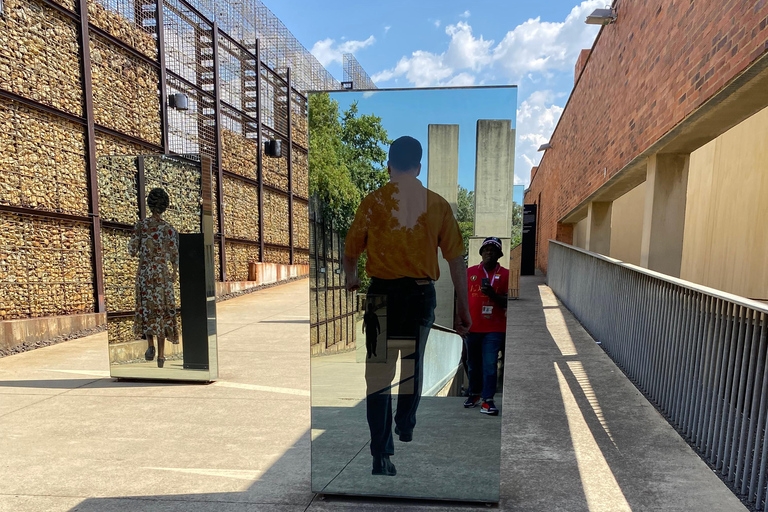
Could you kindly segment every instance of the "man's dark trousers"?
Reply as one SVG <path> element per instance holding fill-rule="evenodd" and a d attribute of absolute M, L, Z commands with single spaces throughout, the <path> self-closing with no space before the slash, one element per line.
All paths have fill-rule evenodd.
<path fill-rule="evenodd" d="M 392 401 L 391 394 L 398 356 L 401 360 L 401 374 L 399 384 L 397 408 L 394 420 L 401 434 L 412 432 L 416 422 L 416 414 L 422 390 L 423 356 L 429 334 L 433 323 L 436 299 L 433 281 L 427 279 L 421 280 L 406 278 L 387 280 L 373 278 L 367 294 L 386 296 L 387 334 L 387 347 L 386 362 L 367 362 L 366 367 L 367 397 L 366 401 L 368 422 L 371 435 L 370 453 L 374 456 L 394 454 L 394 445 L 392 431 Z"/>

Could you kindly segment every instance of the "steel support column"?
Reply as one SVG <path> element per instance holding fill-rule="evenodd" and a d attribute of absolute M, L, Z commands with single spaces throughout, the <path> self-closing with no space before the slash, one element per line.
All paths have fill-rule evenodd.
<path fill-rule="evenodd" d="M 164 154 L 170 154 L 168 115 L 167 109 L 168 105 L 167 90 L 167 72 L 166 67 L 165 52 L 163 0 L 157 0 L 156 20 L 159 68 L 160 75 L 159 79 L 160 91 L 160 100 L 161 102 L 160 109 L 162 128 L 162 145 L 164 149 Z"/>
<path fill-rule="evenodd" d="M 255 49 L 256 57 L 256 73 L 257 105 L 257 141 L 258 147 L 257 160 L 258 198 L 258 210 L 259 224 L 258 228 L 259 238 L 259 261 L 264 262 L 265 251 L 264 240 L 264 211 L 263 162 L 263 153 L 261 111 L 262 106 L 261 95 L 261 69 L 260 46 L 260 40 L 256 39 L 256 45 Z"/>
<path fill-rule="evenodd" d="M 137 169 L 138 185 L 137 196 L 139 205 L 139 218 L 143 221 L 146 217 L 146 184 L 145 177 L 144 156 L 137 156 Z"/>
<path fill-rule="evenodd" d="M 82 65 L 82 80 L 85 108 L 88 182 L 92 233 L 92 255 L 95 283 L 94 291 L 96 300 L 95 307 L 96 312 L 100 313 L 105 312 L 104 286 L 102 260 L 102 246 L 100 225 L 97 163 L 95 143 L 95 124 L 92 87 L 91 60 L 89 41 L 88 0 L 79 0 L 81 57 Z"/>
<path fill-rule="evenodd" d="M 293 196 L 292 169 L 293 142 L 292 137 L 292 97 L 291 74 L 291 68 L 289 67 L 286 74 L 287 90 L 287 121 L 288 143 L 288 170 L 289 214 L 289 228 L 290 264 L 294 264 L 294 236 L 293 227 L 294 223 Z"/>
<path fill-rule="evenodd" d="M 212 34 L 215 106 L 216 153 L 217 177 L 217 192 L 218 209 L 217 213 L 219 225 L 220 236 L 219 240 L 220 248 L 219 254 L 220 260 L 220 277 L 222 282 L 226 281 L 227 277 L 226 272 L 226 253 L 225 248 L 226 242 L 226 238 L 224 226 L 223 179 L 222 159 L 221 112 L 221 94 L 219 64 L 219 41 L 218 23 L 214 22 L 213 27 Z"/>

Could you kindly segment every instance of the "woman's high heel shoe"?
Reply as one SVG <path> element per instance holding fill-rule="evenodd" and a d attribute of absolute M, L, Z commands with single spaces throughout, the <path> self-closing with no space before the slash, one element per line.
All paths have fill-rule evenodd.
<path fill-rule="evenodd" d="M 154 346 L 150 346 L 146 351 L 145 354 L 145 358 L 147 361 L 151 361 L 154 359 L 156 351 Z"/>
<path fill-rule="evenodd" d="M 158 357 L 157 360 L 157 365 L 159 368 L 163 368 L 165 360 L 165 358 Z"/>

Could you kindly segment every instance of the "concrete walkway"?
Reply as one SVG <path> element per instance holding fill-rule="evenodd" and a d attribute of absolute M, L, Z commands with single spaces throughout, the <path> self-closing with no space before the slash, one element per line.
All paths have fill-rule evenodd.
<path fill-rule="evenodd" d="M 401 510 L 483 510 L 483 505 L 326 497 L 322 499 L 310 493 L 308 283 L 303 280 L 219 303 L 219 349 L 221 381 L 210 385 L 115 382 L 108 377 L 106 335 L 102 334 L 0 359 L 0 511 L 160 512 L 181 511 L 243 512 L 248 511 Z M 523 279 L 520 301 L 511 301 L 504 395 L 501 510 L 520 511 L 737 511 L 745 508 L 638 392 L 565 309 L 561 307 L 539 277 Z"/>

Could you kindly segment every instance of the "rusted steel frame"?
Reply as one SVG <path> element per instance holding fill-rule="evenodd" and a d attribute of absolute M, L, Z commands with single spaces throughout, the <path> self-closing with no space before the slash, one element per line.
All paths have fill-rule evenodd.
<path fill-rule="evenodd" d="M 156 153 L 162 153 L 163 149 L 162 146 L 141 139 L 95 123 L 90 123 L 96 132 L 112 136 L 134 144 L 139 145 Z"/>
<path fill-rule="evenodd" d="M 257 107 L 256 111 L 257 119 L 257 141 L 258 145 L 257 160 L 258 200 L 258 230 L 260 243 L 259 254 L 259 261 L 263 262 L 265 253 L 264 236 L 264 201 L 263 152 L 261 110 L 262 106 L 261 97 L 261 73 L 260 46 L 260 40 L 256 39 L 255 45 L 256 53 L 255 58 L 256 64 L 256 87 Z"/>
<path fill-rule="evenodd" d="M 217 212 L 220 234 L 219 242 L 220 246 L 219 254 L 220 260 L 220 277 L 222 282 L 226 281 L 226 237 L 224 227 L 223 181 L 222 139 L 221 132 L 222 128 L 221 117 L 221 94 L 219 64 L 219 40 L 218 24 L 214 21 L 212 32 L 212 41 L 214 76 L 214 86 L 216 147 L 217 183 Z"/>
<path fill-rule="evenodd" d="M 276 129 L 266 124 L 262 123 L 259 125 L 261 126 L 274 135 L 286 140 L 288 139 L 288 135 L 279 131 Z"/>
<path fill-rule="evenodd" d="M 318 327 L 338 320 L 342 320 L 349 317 L 354 316 L 354 312 L 349 312 L 351 313 L 347 313 L 323 320 L 323 321 L 310 324 L 310 327 Z M 448 332 L 454 332 L 452 331 L 447 331 Z"/>
<path fill-rule="evenodd" d="M 130 224 L 111 221 L 106 221 L 102 220 L 101 223 L 102 228 L 112 229 L 114 230 L 133 231 L 134 226 Z"/>
<path fill-rule="evenodd" d="M 57 3 L 52 0 L 38 0 L 42 3 L 74 21 L 79 23 L 81 17 L 76 13 Z"/>
<path fill-rule="evenodd" d="M 257 60 L 256 56 L 258 53 L 258 46 L 257 49 L 257 53 L 255 54 L 249 50 L 247 48 L 225 32 L 220 32 L 220 36 L 221 36 L 234 46 L 238 48 L 241 51 L 247 55 L 250 59 Z"/>
<path fill-rule="evenodd" d="M 36 209 L 20 206 L 0 205 L 0 212 L 16 214 L 27 216 L 46 218 L 57 220 L 63 220 L 80 224 L 91 224 L 92 220 L 90 216 L 81 216 L 59 212 Z"/>
<path fill-rule="evenodd" d="M 210 92 L 205 90 L 199 86 L 189 81 L 183 77 L 177 74 L 171 70 L 166 70 L 166 76 L 180 82 L 189 88 L 194 90 L 199 93 L 206 96 L 211 99 L 215 100 L 215 95 Z"/>
<path fill-rule="evenodd" d="M 161 101 L 160 109 L 162 128 L 162 144 L 164 154 L 170 154 L 168 114 L 167 75 L 165 52 L 164 23 L 164 0 L 156 0 L 157 9 L 156 10 L 156 23 L 158 47 L 159 71 L 160 72 L 159 85 Z"/>
<path fill-rule="evenodd" d="M 92 83 L 90 45 L 89 44 L 90 38 L 88 12 L 88 0 L 79 0 L 80 29 L 79 34 L 80 38 L 82 70 L 82 85 L 85 107 L 88 182 L 88 186 L 92 225 L 92 263 L 93 261 L 96 306 L 94 310 L 98 313 L 105 312 L 104 284 L 102 262 L 102 247 L 99 208 L 98 179 L 95 140 L 94 113 Z"/>
<path fill-rule="evenodd" d="M 200 19 L 211 27 L 212 27 L 216 24 L 211 21 L 191 4 L 185 0 L 176 0 L 179 4 L 186 8 L 190 11 L 196 16 L 200 18 Z M 176 13 L 183 17 L 183 13 Z M 173 8 L 170 5 L 169 8 Z M 186 21 L 191 21 L 190 19 Z M 171 9 L 175 11 L 177 10 Z"/>
<path fill-rule="evenodd" d="M 254 186 L 258 186 L 259 184 L 258 180 L 257 180 L 239 175 L 230 171 L 223 171 L 223 176 L 241 181 L 249 184 Z"/>
<path fill-rule="evenodd" d="M 240 109 L 222 100 L 221 103 L 224 106 L 234 111 L 244 119 L 249 122 L 253 123 L 257 123 L 258 121 Z M 233 116 L 228 116 L 231 117 Z"/>
<path fill-rule="evenodd" d="M 89 29 L 90 33 L 106 40 L 110 43 L 129 53 L 131 56 L 156 69 L 158 69 L 162 66 L 158 62 L 145 55 L 121 40 L 110 34 L 97 26 L 90 24 Z"/>
<path fill-rule="evenodd" d="M 289 235 L 290 257 L 290 264 L 294 264 L 294 236 L 293 227 L 294 223 L 293 196 L 292 169 L 293 142 L 292 139 L 292 104 L 291 67 L 286 70 L 287 96 L 287 119 L 288 141 L 288 165 L 289 219 Z"/>
<path fill-rule="evenodd" d="M 71 121 L 80 125 L 86 125 L 87 123 L 84 118 L 77 116 L 24 97 L 3 89 L 0 89 L 0 98 L 2 98 L 19 103 L 39 111 Z"/>
<path fill-rule="evenodd" d="M 146 189 L 145 191 L 146 183 L 145 179 L 144 156 L 137 156 L 137 169 L 138 187 L 137 191 L 138 195 L 139 211 L 139 218 L 143 221 L 146 217 Z"/>

